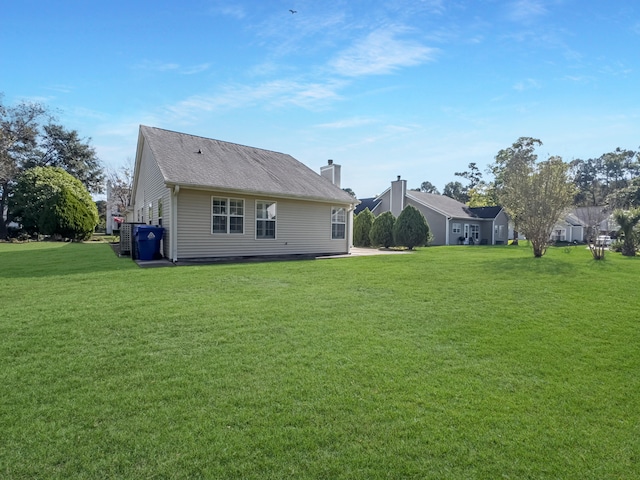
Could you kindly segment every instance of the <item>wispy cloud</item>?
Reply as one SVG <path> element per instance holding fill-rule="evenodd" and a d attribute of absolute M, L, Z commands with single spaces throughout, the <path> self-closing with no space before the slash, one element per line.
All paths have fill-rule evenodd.
<path fill-rule="evenodd" d="M 218 1 L 211 7 L 210 12 L 215 15 L 220 15 L 234 18 L 239 20 L 246 17 L 246 11 L 242 5 L 234 4 L 224 1 Z"/>
<path fill-rule="evenodd" d="M 185 75 L 191 75 L 203 72 L 209 69 L 211 65 L 210 63 L 203 63 L 203 64 L 191 66 L 180 70 L 179 73 Z"/>
<path fill-rule="evenodd" d="M 203 72 L 209 69 L 211 65 L 210 63 L 206 63 L 190 66 L 183 66 L 177 63 L 150 61 L 146 60 L 136 65 L 136 69 L 157 72 L 172 72 L 183 75 L 191 75 Z"/>
<path fill-rule="evenodd" d="M 434 60 L 438 50 L 421 44 L 417 41 L 398 38 L 401 34 L 405 33 L 407 29 L 399 27 L 393 27 L 374 31 L 338 55 L 334 60 L 330 62 L 330 66 L 339 74 L 346 76 L 378 75 L 391 73 L 402 67 L 410 67 Z"/>
<path fill-rule="evenodd" d="M 258 105 L 267 108 L 276 108 L 290 106 L 296 106 L 312 110 L 322 110 L 329 104 L 341 98 L 338 92 L 344 84 L 343 82 L 310 82 L 291 80 L 275 80 L 255 85 L 233 85 L 220 88 L 219 92 L 213 95 L 194 95 L 173 105 L 166 107 L 166 111 L 176 118 L 185 119 L 194 118 L 201 114 L 220 110 L 244 108 Z"/>
<path fill-rule="evenodd" d="M 337 129 L 354 128 L 366 125 L 377 123 L 376 119 L 368 117 L 353 117 L 351 118 L 344 119 L 329 123 L 319 124 L 317 126 L 318 128 L 329 129 Z"/>
<path fill-rule="evenodd" d="M 514 90 L 521 92 L 527 90 L 536 89 L 540 89 L 541 85 L 538 81 L 534 79 L 529 78 L 522 81 L 517 82 L 513 87 Z"/>
<path fill-rule="evenodd" d="M 527 23 L 547 13 L 547 9 L 543 2 L 539 0 L 518 0 L 508 5 L 508 18 L 514 21 Z"/>
<path fill-rule="evenodd" d="M 180 65 L 176 63 L 160 62 L 146 60 L 136 65 L 136 68 L 140 70 L 156 71 L 159 72 L 174 71 L 179 69 Z"/>
<path fill-rule="evenodd" d="M 612 76 L 616 76 L 625 77 L 632 73 L 633 69 L 621 62 L 613 62 L 615 63 L 605 64 L 600 66 L 599 71 L 604 74 Z"/>
<path fill-rule="evenodd" d="M 56 85 L 51 85 L 47 87 L 46 88 L 51 91 L 53 91 L 59 93 L 71 93 L 74 89 L 74 87 L 67 85 L 63 85 L 60 84 Z"/>

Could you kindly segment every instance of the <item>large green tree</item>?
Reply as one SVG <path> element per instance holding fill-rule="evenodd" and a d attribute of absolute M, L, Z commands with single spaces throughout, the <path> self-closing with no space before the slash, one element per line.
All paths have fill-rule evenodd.
<path fill-rule="evenodd" d="M 585 160 L 578 159 L 571 162 L 574 183 L 576 187 L 575 204 L 579 206 L 600 206 L 607 205 L 612 209 L 630 207 L 626 202 L 625 190 L 629 188 L 640 175 L 640 152 L 626 149 L 617 148 L 613 151 L 603 154 L 599 157 Z"/>
<path fill-rule="evenodd" d="M 12 188 L 18 175 L 24 170 L 24 165 L 33 151 L 37 148 L 39 133 L 39 121 L 48 115 L 45 107 L 38 103 L 23 102 L 13 107 L 9 107 L 2 104 L 0 95 L 0 240 L 7 237 L 7 225 L 11 219 L 7 207 Z"/>
<path fill-rule="evenodd" d="M 412 190 L 417 191 L 439 195 L 440 193 L 436 186 L 434 185 L 429 181 L 425 181 L 423 182 L 422 182 L 419 188 L 412 189 Z"/>
<path fill-rule="evenodd" d="M 90 144 L 91 138 L 81 139 L 77 130 L 68 130 L 61 125 L 55 124 L 43 125 L 39 141 L 38 148 L 34 149 L 24 167 L 31 168 L 35 166 L 49 166 L 62 168 L 83 183 L 90 193 L 103 193 L 105 176 L 103 168 L 94 148 Z"/>
<path fill-rule="evenodd" d="M 411 250 L 415 247 L 426 245 L 430 239 L 430 231 L 429 226 L 423 214 L 417 209 L 411 205 L 405 207 L 396 220 L 393 227 L 393 237 L 395 245 L 404 246 Z"/>
<path fill-rule="evenodd" d="M 496 163 L 493 170 L 496 175 L 496 191 L 501 204 L 506 209 L 514 223 L 530 242 L 535 257 L 544 256 L 553 227 L 563 214 L 573 203 L 574 187 L 569 174 L 569 165 L 563 162 L 560 157 L 554 156 L 545 161 L 537 162 L 536 147 L 543 144 L 540 140 L 529 137 L 521 137 L 511 147 L 501 150 L 496 157 Z"/>
<path fill-rule="evenodd" d="M 76 178 L 61 168 L 57 167 L 35 167 L 24 172 L 18 177 L 9 206 L 16 219 L 28 233 L 33 234 L 37 233 L 50 235 L 58 234 L 67 238 L 81 239 L 86 237 L 98 223 L 98 214 L 96 206 L 85 186 Z"/>
<path fill-rule="evenodd" d="M 7 226 L 14 214 L 7 206 L 18 176 L 28 169 L 38 166 L 51 166 L 60 167 L 81 181 L 91 193 L 102 193 L 104 177 L 102 168 L 94 148 L 89 145 L 90 139 L 82 139 L 75 130 L 68 130 L 58 124 L 52 123 L 53 119 L 44 106 L 38 103 L 22 102 L 14 106 L 5 106 L 0 96 L 0 238 L 7 238 Z"/>
<path fill-rule="evenodd" d="M 469 200 L 466 189 L 462 184 L 462 183 L 457 181 L 453 181 L 446 184 L 443 190 L 443 195 L 454 199 L 460 202 L 465 203 Z"/>

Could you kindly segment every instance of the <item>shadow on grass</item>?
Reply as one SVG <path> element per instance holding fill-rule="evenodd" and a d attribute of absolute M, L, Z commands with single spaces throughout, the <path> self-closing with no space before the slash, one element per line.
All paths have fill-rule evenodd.
<path fill-rule="evenodd" d="M 33 242 L 24 244 L 0 244 L 0 278 L 24 278 L 86 274 L 136 268 L 135 264 L 128 258 L 119 258 L 113 251 L 109 244 L 103 244 L 48 242 Z"/>
<path fill-rule="evenodd" d="M 606 258 L 601 260 L 594 260 L 590 253 L 578 251 L 565 252 L 559 249 L 552 252 L 548 250 L 544 256 L 539 258 L 534 257 L 532 253 L 526 256 L 497 256 L 488 258 L 483 262 L 487 271 L 518 275 L 525 274 L 572 277 L 578 275 L 583 275 L 590 272 L 595 273 L 616 269 L 616 265 Z"/>

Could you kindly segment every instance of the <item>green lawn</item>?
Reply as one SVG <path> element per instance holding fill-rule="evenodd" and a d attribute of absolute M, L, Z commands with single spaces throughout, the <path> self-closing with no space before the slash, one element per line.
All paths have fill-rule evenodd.
<path fill-rule="evenodd" d="M 640 259 L 611 254 L 603 262 L 594 262 L 586 248 L 552 249 L 539 260 L 525 247 L 439 247 L 418 250 L 415 254 L 309 261 L 140 269 L 128 259 L 117 258 L 106 244 L 0 244 L 0 479 L 212 478 L 217 479 L 404 479 L 630 479 L 640 477 Z"/>

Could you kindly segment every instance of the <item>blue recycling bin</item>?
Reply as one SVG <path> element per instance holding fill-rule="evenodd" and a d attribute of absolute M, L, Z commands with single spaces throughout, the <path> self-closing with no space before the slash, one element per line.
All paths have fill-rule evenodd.
<path fill-rule="evenodd" d="M 151 260 L 161 257 L 160 250 L 160 243 L 164 232 L 164 228 L 147 225 L 136 225 L 134 228 L 134 236 L 137 248 L 139 260 Z"/>

